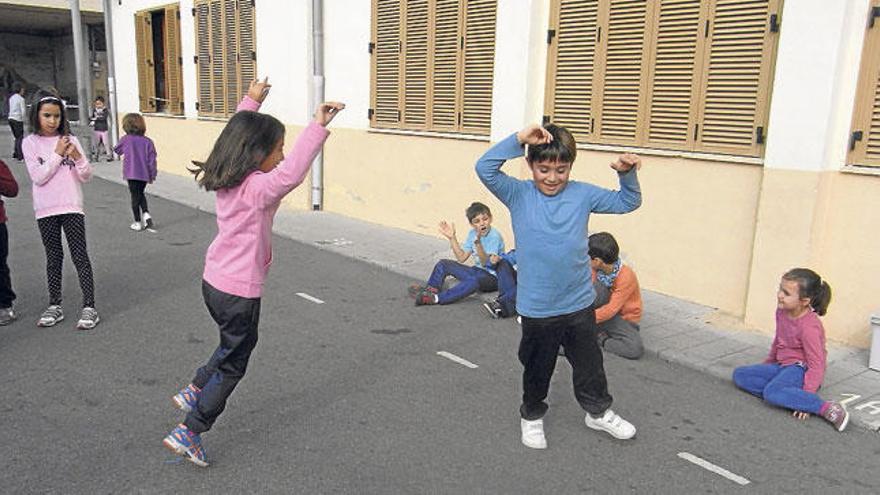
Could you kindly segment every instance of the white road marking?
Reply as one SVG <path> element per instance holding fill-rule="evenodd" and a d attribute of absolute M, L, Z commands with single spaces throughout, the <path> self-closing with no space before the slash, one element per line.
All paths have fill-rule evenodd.
<path fill-rule="evenodd" d="M 710 471 L 720 475 L 732 481 L 741 485 L 746 485 L 750 483 L 749 480 L 701 458 L 692 454 L 685 452 L 680 452 L 677 456 L 699 466 Z"/>
<path fill-rule="evenodd" d="M 297 292 L 296 295 L 304 299 L 308 300 L 317 304 L 324 304 L 324 301 L 302 292 Z"/>
<path fill-rule="evenodd" d="M 452 361 L 456 362 L 465 366 L 472 369 L 478 368 L 479 366 L 465 359 L 448 352 L 444 351 L 438 351 L 437 355 L 444 357 Z"/>

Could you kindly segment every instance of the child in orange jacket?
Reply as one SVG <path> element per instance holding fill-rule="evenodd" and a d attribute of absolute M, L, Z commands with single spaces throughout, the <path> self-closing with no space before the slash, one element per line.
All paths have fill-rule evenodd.
<path fill-rule="evenodd" d="M 599 344 L 604 350 L 629 359 L 639 359 L 643 354 L 644 350 L 641 337 L 639 324 L 642 312 L 642 302 L 638 280 L 633 270 L 628 266 L 623 264 L 619 257 L 619 247 L 613 236 L 605 231 L 590 235 L 588 242 L 588 252 L 592 269 L 592 280 L 597 296 L 595 302 Z"/>

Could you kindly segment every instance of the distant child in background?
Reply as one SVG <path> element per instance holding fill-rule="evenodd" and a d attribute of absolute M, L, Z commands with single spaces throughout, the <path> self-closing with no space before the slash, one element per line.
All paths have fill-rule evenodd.
<path fill-rule="evenodd" d="M 494 300 L 485 302 L 483 306 L 491 318 L 496 319 L 512 317 L 516 314 L 516 295 L 517 291 L 516 270 L 516 251 L 515 249 L 505 253 L 501 253 L 497 255 L 490 255 L 490 267 L 496 271 L 496 277 L 498 281 L 498 295 Z"/>
<path fill-rule="evenodd" d="M 77 138 L 71 134 L 64 103 L 55 95 L 38 96 L 32 107 L 29 119 L 32 133 L 23 142 L 24 157 L 32 183 L 32 197 L 38 225 L 47 258 L 47 274 L 49 294 L 49 305 L 36 324 L 42 327 L 50 327 L 64 319 L 62 307 L 62 273 L 64 254 L 61 237 L 63 230 L 77 272 L 83 297 L 81 315 L 77 325 L 78 329 L 92 329 L 101 321 L 95 306 L 93 272 L 87 249 L 85 222 L 81 184 L 90 180 L 93 171 Z"/>
<path fill-rule="evenodd" d="M 638 281 L 634 271 L 619 258 L 619 247 L 614 237 L 606 231 L 590 235 L 588 242 L 588 252 L 592 269 L 592 282 L 597 295 L 595 302 L 599 344 L 604 350 L 628 359 L 639 359 L 644 353 L 639 324 L 642 313 L 642 301 Z"/>
<path fill-rule="evenodd" d="M 115 152 L 123 157 L 123 177 L 128 183 L 131 199 L 131 205 L 134 221 L 130 226 L 131 230 L 138 231 L 155 228 L 150 214 L 145 193 L 147 183 L 153 183 L 157 175 L 157 155 L 153 141 L 145 136 L 146 126 L 143 117 L 136 113 L 128 113 L 123 119 L 123 128 L 126 134 L 120 140 L 115 148 Z"/>
<path fill-rule="evenodd" d="M 7 325 L 13 322 L 17 317 L 13 307 L 13 301 L 17 298 L 12 288 L 10 272 L 7 262 L 9 250 L 9 238 L 6 224 L 7 218 L 4 203 L 0 199 L 0 326 Z M 19 188 L 17 182 L 6 164 L 0 159 L 0 195 L 11 198 L 17 196 Z"/>
<path fill-rule="evenodd" d="M 488 267 L 491 255 L 497 255 L 504 252 L 504 243 L 500 233 L 491 227 L 492 217 L 490 210 L 485 204 L 474 202 L 466 209 L 466 216 L 472 227 L 463 244 L 458 243 L 454 224 L 443 221 L 439 224 L 439 232 L 448 239 L 456 260 L 443 259 L 437 263 L 425 285 L 416 284 L 409 287 L 409 294 L 415 298 L 415 305 L 451 304 L 478 291 L 489 292 L 497 290 L 498 286 L 495 270 Z M 445 279 L 450 276 L 458 280 L 458 284 L 446 290 L 443 289 Z M 473 266 L 463 265 L 473 256 Z"/>
<path fill-rule="evenodd" d="M 12 86 L 12 93 L 8 100 L 8 123 L 13 134 L 14 139 L 13 158 L 20 161 L 23 160 L 22 146 L 22 142 L 24 134 L 24 123 L 27 114 L 26 103 L 24 96 L 25 89 L 20 82 L 14 82 Z"/>
<path fill-rule="evenodd" d="M 109 162 L 113 160 L 113 156 L 111 150 L 111 146 L 108 134 L 109 126 L 108 127 L 109 110 L 102 96 L 97 96 L 94 101 L 89 124 L 93 129 L 93 140 L 92 159 L 96 161 L 99 157 L 101 145 L 106 153 L 106 161 Z"/>
<path fill-rule="evenodd" d="M 246 371 L 250 356 L 257 343 L 262 290 L 272 259 L 271 239 L 274 216 L 283 198 L 303 181 L 329 133 L 326 127 L 344 107 L 342 103 L 329 102 L 320 104 L 315 112 L 314 121 L 303 130 L 287 158 L 283 156 L 285 126 L 272 116 L 257 113 L 270 88 L 268 80 L 252 81 L 246 95 L 218 138 L 206 162 L 197 164 L 194 172 L 199 185 L 209 191 L 216 191 L 217 235 L 207 250 L 201 293 L 209 312 L 219 328 L 219 345 L 203 367 L 197 370 L 191 382 L 172 398 L 176 406 L 187 412 L 185 420 L 171 431 L 162 442 L 166 447 L 202 467 L 208 466 L 200 435 L 210 429 L 225 408 L 227 400 Z"/>
<path fill-rule="evenodd" d="M 777 292 L 776 333 L 768 355 L 763 364 L 739 367 L 734 370 L 733 379 L 736 386 L 776 406 L 791 410 L 796 418 L 804 420 L 811 414 L 820 416 L 831 424 L 839 431 L 843 431 L 848 424 L 849 414 L 843 406 L 836 402 L 822 400 L 816 393 L 822 383 L 826 367 L 825 331 L 819 316 L 824 316 L 831 299 L 831 288 L 817 273 L 805 268 L 794 268 L 783 275 Z"/>

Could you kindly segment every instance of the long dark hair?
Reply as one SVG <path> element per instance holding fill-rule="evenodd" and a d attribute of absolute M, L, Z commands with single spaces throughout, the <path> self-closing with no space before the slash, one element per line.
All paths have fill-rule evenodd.
<path fill-rule="evenodd" d="M 285 131 L 283 124 L 272 116 L 250 111 L 239 111 L 229 121 L 217 139 L 208 159 L 204 162 L 192 161 L 196 168 L 189 169 L 200 186 L 209 191 L 234 187 L 240 184 L 244 178 L 258 168 L 264 159 L 271 154 L 278 143 L 284 137 Z"/>
<path fill-rule="evenodd" d="M 783 275 L 783 280 L 794 281 L 798 283 L 800 298 L 809 298 L 811 307 L 818 315 L 822 316 L 826 314 L 828 306 L 830 302 L 832 293 L 829 284 L 823 280 L 818 274 L 811 270 L 806 268 L 795 268 L 790 270 Z"/>
<path fill-rule="evenodd" d="M 67 119 L 65 106 L 61 99 L 54 95 L 48 93 L 38 92 L 31 107 L 30 113 L 28 117 L 28 122 L 32 133 L 37 134 L 41 131 L 40 126 L 39 114 L 41 107 L 48 104 L 52 104 L 58 106 L 60 110 L 60 123 L 57 131 L 60 135 L 65 136 L 70 134 L 70 126 Z"/>

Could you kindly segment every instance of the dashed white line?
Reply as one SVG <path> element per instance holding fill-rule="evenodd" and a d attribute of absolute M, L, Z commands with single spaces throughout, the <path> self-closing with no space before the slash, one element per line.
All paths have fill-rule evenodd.
<path fill-rule="evenodd" d="M 297 292 L 296 295 L 304 299 L 308 300 L 317 304 L 324 304 L 324 301 L 302 292 Z"/>
<path fill-rule="evenodd" d="M 437 355 L 458 363 L 472 369 L 478 368 L 479 366 L 465 359 L 448 352 L 444 351 L 438 351 Z"/>
<path fill-rule="evenodd" d="M 687 452 L 680 452 L 677 456 L 699 466 L 710 471 L 720 475 L 740 485 L 746 485 L 750 483 L 748 479 L 731 472 L 699 457 Z"/>

